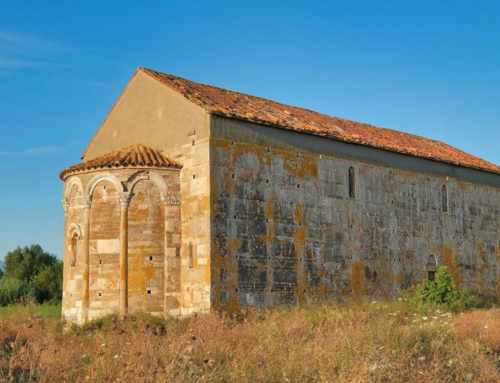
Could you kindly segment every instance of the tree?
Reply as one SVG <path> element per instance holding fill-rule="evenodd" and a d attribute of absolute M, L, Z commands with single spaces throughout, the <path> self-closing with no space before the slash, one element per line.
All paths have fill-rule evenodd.
<path fill-rule="evenodd" d="M 36 291 L 37 299 L 39 302 L 50 301 L 54 302 L 62 300 L 63 271 L 63 262 L 58 260 L 50 266 L 45 266 L 33 279 L 33 284 Z"/>
<path fill-rule="evenodd" d="M 22 248 L 18 247 L 13 251 L 6 254 L 4 263 L 5 273 L 4 277 L 10 279 L 15 279 L 29 282 L 33 281 L 34 277 L 46 267 L 50 266 L 57 262 L 59 262 L 55 256 L 46 252 L 38 245 L 30 245 L 32 246 Z"/>
<path fill-rule="evenodd" d="M 0 271 L 0 279 L 4 276 L 4 272 L 1 268 Z"/>

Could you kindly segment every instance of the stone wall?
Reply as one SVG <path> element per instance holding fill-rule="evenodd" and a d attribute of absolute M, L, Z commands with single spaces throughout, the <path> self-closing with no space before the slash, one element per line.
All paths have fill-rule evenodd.
<path fill-rule="evenodd" d="M 183 165 L 180 175 L 182 200 L 180 205 L 182 236 L 176 236 L 171 239 L 180 244 L 181 272 L 181 287 L 177 292 L 180 296 L 179 315 L 187 315 L 193 312 L 209 310 L 210 304 L 210 230 L 209 130 L 210 115 L 206 114 L 203 109 L 195 105 L 177 93 L 142 72 L 137 72 L 111 111 L 86 151 L 84 159 L 89 160 L 130 145 L 143 144 L 163 152 Z M 193 268 L 188 267 L 188 259 L 190 251 L 193 255 Z M 167 214 L 179 214 L 176 207 L 170 209 Z"/>
<path fill-rule="evenodd" d="M 198 139 L 196 133 L 188 137 L 188 142 L 181 146 L 169 148 L 168 154 L 183 165 L 180 175 L 180 186 L 182 198 L 180 214 L 181 218 L 182 234 L 179 240 L 181 244 L 181 285 L 180 289 L 181 299 L 180 315 L 188 315 L 194 312 L 204 312 L 210 309 L 210 209 L 209 185 L 211 184 L 209 166 L 209 138 Z M 193 259 L 191 266 L 189 262 L 190 255 Z"/>
<path fill-rule="evenodd" d="M 107 315 L 113 312 L 118 312 L 119 306 L 120 269 L 119 265 L 120 247 L 120 204 L 118 198 L 119 189 L 111 181 L 103 180 L 94 189 L 92 195 L 92 204 L 90 211 L 89 269 L 90 282 L 89 287 L 89 308 L 88 319 L 91 320 L 103 315 Z"/>
<path fill-rule="evenodd" d="M 485 295 L 500 295 L 500 249 L 499 245 L 500 187 L 482 183 L 484 172 L 452 169 L 444 172 L 439 164 L 380 151 L 379 162 L 389 159 L 385 165 L 364 159 L 363 148 L 353 145 L 352 152 L 344 148 L 345 155 L 335 155 L 335 141 L 214 116 L 212 124 L 211 150 L 212 256 L 212 291 L 213 307 L 233 311 L 246 306 L 271 306 L 283 304 L 302 304 L 316 300 L 385 299 L 395 299 L 401 289 L 420 281 L 436 267 L 427 263 L 435 257 L 438 265 L 446 265 L 460 287 Z M 349 195 L 349 168 L 355 178 L 353 197 Z M 496 176 L 487 183 L 500 183 L 500 177 Z M 455 178 L 444 176 L 440 172 L 446 174 L 464 176 Z"/>
<path fill-rule="evenodd" d="M 63 204 L 65 209 L 65 226 L 63 315 L 73 322 L 80 323 L 114 312 L 142 310 L 159 315 L 180 315 L 180 292 L 181 283 L 180 236 L 181 231 L 180 212 L 180 183 L 178 170 L 152 169 L 114 169 L 107 171 L 72 175 L 66 182 Z M 125 269 L 121 257 L 127 260 Z"/>

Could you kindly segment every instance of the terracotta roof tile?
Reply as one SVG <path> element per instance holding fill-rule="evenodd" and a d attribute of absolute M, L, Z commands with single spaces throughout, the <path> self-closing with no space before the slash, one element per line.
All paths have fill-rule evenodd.
<path fill-rule="evenodd" d="M 60 173 L 59 177 L 64 180 L 69 176 L 75 173 L 107 169 L 128 167 L 169 168 L 180 169 L 182 165 L 158 151 L 143 145 L 130 146 L 120 150 L 109 153 L 86 162 L 81 163 L 67 168 Z"/>
<path fill-rule="evenodd" d="M 448 145 L 442 142 L 406 133 L 330 116 L 301 108 L 282 104 L 269 100 L 191 81 L 171 75 L 143 68 L 137 70 L 144 72 L 206 110 L 207 112 L 272 126 L 327 137 L 341 141 L 363 145 L 409 155 L 491 172 L 500 173 L 500 167 Z"/>

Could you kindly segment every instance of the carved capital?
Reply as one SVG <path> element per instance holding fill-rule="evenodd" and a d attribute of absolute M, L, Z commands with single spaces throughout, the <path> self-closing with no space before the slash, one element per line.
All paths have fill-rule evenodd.
<path fill-rule="evenodd" d="M 64 212 L 67 212 L 69 208 L 70 204 L 68 199 L 67 198 L 63 198 L 61 201 L 63 208 Z"/>
<path fill-rule="evenodd" d="M 92 196 L 90 195 L 86 195 L 84 196 L 83 205 L 85 209 L 90 209 L 92 205 Z"/>
<path fill-rule="evenodd" d="M 161 200 L 166 204 L 172 205 L 176 205 L 180 204 L 181 200 L 181 197 L 179 193 L 169 192 L 165 193 L 161 193 Z"/>
<path fill-rule="evenodd" d="M 131 196 L 130 192 L 122 192 L 118 193 L 118 198 L 120 205 L 120 207 L 123 211 L 123 209 L 127 209 L 130 201 L 130 196 Z"/>

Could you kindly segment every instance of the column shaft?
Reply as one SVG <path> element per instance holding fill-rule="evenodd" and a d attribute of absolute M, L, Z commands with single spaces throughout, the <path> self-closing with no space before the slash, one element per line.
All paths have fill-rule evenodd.
<path fill-rule="evenodd" d="M 119 302 L 119 309 L 121 314 L 124 315 L 127 313 L 128 307 L 128 204 L 121 204 L 120 225 L 120 256 L 119 260 L 120 268 L 120 279 Z"/>
<path fill-rule="evenodd" d="M 83 278 L 82 301 L 82 323 L 87 323 L 88 319 L 89 303 L 89 254 L 90 220 L 90 203 L 84 207 L 84 225 L 83 232 L 84 230 L 83 243 Z"/>

